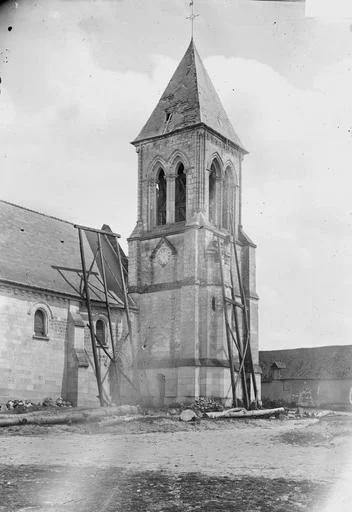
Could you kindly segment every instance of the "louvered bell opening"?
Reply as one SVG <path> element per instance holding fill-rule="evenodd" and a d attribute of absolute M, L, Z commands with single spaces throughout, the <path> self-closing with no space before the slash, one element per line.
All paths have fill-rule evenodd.
<path fill-rule="evenodd" d="M 175 222 L 180 222 L 186 220 L 186 176 L 182 162 L 179 166 L 175 183 Z"/>

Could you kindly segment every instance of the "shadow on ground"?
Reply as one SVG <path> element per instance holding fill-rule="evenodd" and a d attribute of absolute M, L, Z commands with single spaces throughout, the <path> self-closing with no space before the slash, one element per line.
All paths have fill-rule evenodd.
<path fill-rule="evenodd" d="M 280 442 L 298 446 L 336 446 L 337 444 L 344 443 L 347 445 L 352 436 L 352 417 L 348 416 L 328 417 L 321 418 L 320 421 L 312 425 L 308 423 L 305 428 L 288 431 L 278 436 Z"/>
<path fill-rule="evenodd" d="M 278 512 L 311 511 L 316 508 L 328 493 L 327 485 L 305 481 L 293 481 L 282 478 L 278 479 L 253 478 L 247 476 L 242 478 L 212 477 L 196 473 L 175 474 L 156 471 L 129 472 L 114 468 L 100 469 L 95 467 L 85 468 L 75 468 L 63 466 L 4 466 L 0 466 L 0 510 L 8 512 L 18 511 L 45 512 L 139 512 L 193 511 L 212 512 L 217 510 L 243 512 Z"/>

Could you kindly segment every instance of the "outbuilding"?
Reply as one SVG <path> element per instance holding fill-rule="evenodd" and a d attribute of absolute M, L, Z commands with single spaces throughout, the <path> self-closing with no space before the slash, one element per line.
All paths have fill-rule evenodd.
<path fill-rule="evenodd" d="M 319 406 L 319 407 L 332 406 L 344 407 L 352 405 L 352 345 L 344 346 L 329 346 L 266 351 L 260 351 L 260 364 L 262 368 L 262 395 L 263 401 L 282 402 L 289 404 Z"/>

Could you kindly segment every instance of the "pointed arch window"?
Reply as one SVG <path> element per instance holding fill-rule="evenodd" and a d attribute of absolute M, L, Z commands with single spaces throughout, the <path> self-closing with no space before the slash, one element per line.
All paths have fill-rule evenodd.
<path fill-rule="evenodd" d="M 182 163 L 180 163 L 177 170 L 177 174 L 175 182 L 175 222 L 180 222 L 186 220 L 186 176 L 184 166 Z"/>
<path fill-rule="evenodd" d="M 216 224 L 216 177 L 217 173 L 216 172 L 216 168 L 214 163 L 213 162 L 210 169 L 209 180 L 209 219 L 210 223 L 215 224 Z"/>
<path fill-rule="evenodd" d="M 161 225 L 166 224 L 166 213 L 167 193 L 165 173 L 164 173 L 163 169 L 159 169 L 156 186 L 156 224 Z"/>

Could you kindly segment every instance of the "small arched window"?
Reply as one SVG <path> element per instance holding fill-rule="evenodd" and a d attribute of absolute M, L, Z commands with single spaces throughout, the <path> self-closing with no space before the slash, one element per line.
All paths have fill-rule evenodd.
<path fill-rule="evenodd" d="M 184 164 L 180 163 L 178 169 L 175 184 L 175 222 L 180 222 L 186 220 L 186 176 L 184 168 Z"/>
<path fill-rule="evenodd" d="M 167 194 L 165 174 L 162 168 L 161 170 L 160 168 L 156 185 L 156 197 L 157 217 L 156 221 L 157 225 L 161 225 L 166 224 L 166 212 Z"/>
<path fill-rule="evenodd" d="M 209 180 L 209 220 L 212 224 L 216 224 L 216 169 L 214 164 L 213 162 L 210 169 Z"/>
<path fill-rule="evenodd" d="M 47 319 L 46 314 L 42 309 L 38 309 L 35 311 L 34 318 L 34 335 L 38 337 L 46 337 L 47 335 Z"/>
<path fill-rule="evenodd" d="M 105 323 L 102 319 L 98 319 L 96 323 L 96 336 L 98 344 L 99 345 L 106 345 L 106 338 Z"/>

